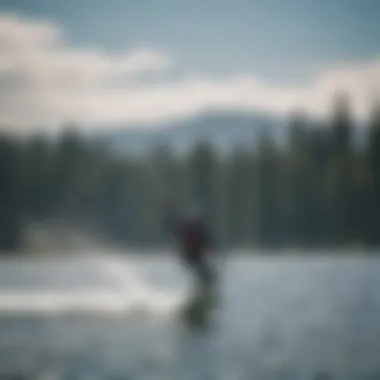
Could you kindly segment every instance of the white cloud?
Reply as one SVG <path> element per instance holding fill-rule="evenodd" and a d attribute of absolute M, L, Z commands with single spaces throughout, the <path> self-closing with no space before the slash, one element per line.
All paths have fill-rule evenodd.
<path fill-rule="evenodd" d="M 289 87 L 269 85 L 252 73 L 238 74 L 232 77 L 211 81 L 207 76 L 194 78 L 190 77 L 179 81 L 139 85 L 132 80 L 146 73 L 168 69 L 171 62 L 167 55 L 153 49 L 140 49 L 116 56 L 100 50 L 76 49 L 69 45 L 62 30 L 57 25 L 44 21 L 33 21 L 4 13 L 0 18 L 0 126 L 20 132 L 32 130 L 37 127 L 54 128 L 68 121 L 94 125 L 117 123 L 126 125 L 131 122 L 159 122 L 196 114 L 210 108 L 243 110 L 256 109 L 283 114 L 301 106 L 315 115 L 325 115 L 336 92 L 343 90 L 351 95 L 355 112 L 359 115 L 365 115 L 375 92 L 380 93 L 380 59 L 343 68 L 339 67 L 321 72 L 315 79 L 304 85 Z"/>
<path fill-rule="evenodd" d="M 0 46 L 2 49 L 7 48 L 10 50 L 31 49 L 40 49 L 46 47 L 59 41 L 62 36 L 60 30 L 53 24 L 46 21 L 41 22 L 41 21 L 24 20 L 16 15 L 4 14 L 0 14 Z"/>

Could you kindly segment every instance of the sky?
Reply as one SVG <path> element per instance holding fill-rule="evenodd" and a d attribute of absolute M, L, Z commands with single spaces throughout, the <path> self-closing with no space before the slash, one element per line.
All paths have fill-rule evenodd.
<path fill-rule="evenodd" d="M 83 0 L 0 0 L 0 128 L 20 132 L 28 132 L 40 128 L 58 128 L 66 123 L 109 128 L 140 124 L 149 126 L 176 119 L 192 117 L 208 110 L 258 111 L 284 115 L 299 107 L 314 116 L 326 116 L 330 112 L 333 96 L 342 91 L 349 93 L 355 114 L 365 117 L 380 94 L 380 1 L 376 0 Z"/>

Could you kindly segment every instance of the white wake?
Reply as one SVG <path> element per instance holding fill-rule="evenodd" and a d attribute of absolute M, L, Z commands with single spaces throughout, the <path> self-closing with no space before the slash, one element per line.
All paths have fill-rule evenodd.
<path fill-rule="evenodd" d="M 88 261 L 111 285 L 104 289 L 90 290 L 45 290 L 41 291 L 17 290 L 0 290 L 0 314 L 42 314 L 51 315 L 74 314 L 130 314 L 156 316 L 163 316 L 172 314 L 179 308 L 186 297 L 184 289 L 176 290 L 170 290 L 158 287 L 153 285 L 143 278 L 136 265 L 120 258 L 108 258 L 92 260 Z"/>

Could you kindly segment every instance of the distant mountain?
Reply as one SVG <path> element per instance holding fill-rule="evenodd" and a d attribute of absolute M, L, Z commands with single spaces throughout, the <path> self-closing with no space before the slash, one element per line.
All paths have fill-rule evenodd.
<path fill-rule="evenodd" d="M 146 154 L 159 145 L 165 145 L 170 147 L 174 152 L 181 153 L 186 153 L 198 140 L 206 140 L 222 153 L 227 153 L 233 151 L 235 147 L 250 146 L 258 141 L 258 137 L 262 132 L 269 133 L 276 141 L 280 141 L 284 137 L 286 121 L 273 117 L 251 113 L 241 113 L 211 112 L 194 118 L 175 122 L 168 123 L 164 126 L 144 126 L 143 128 L 136 126 L 130 126 L 123 128 L 119 126 L 105 136 L 111 148 L 121 153 L 136 155 Z"/>

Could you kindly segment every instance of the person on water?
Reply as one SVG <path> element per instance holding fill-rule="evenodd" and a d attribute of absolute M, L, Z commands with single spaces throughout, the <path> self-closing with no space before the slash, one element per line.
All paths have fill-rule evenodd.
<path fill-rule="evenodd" d="M 201 211 L 198 207 L 194 206 L 181 215 L 175 212 L 169 213 L 167 219 L 169 228 L 172 232 L 178 244 L 181 257 L 183 261 L 192 271 L 201 285 L 211 285 L 215 279 L 215 275 L 210 265 L 209 258 L 212 243 L 210 231 L 207 227 L 203 217 Z"/>

